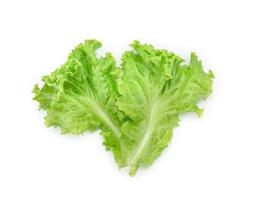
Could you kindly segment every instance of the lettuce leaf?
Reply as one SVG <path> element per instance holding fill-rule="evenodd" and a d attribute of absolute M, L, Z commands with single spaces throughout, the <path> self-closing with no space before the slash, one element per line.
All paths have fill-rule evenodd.
<path fill-rule="evenodd" d="M 101 47 L 101 43 L 95 40 L 88 40 L 75 48 L 69 55 L 67 60 L 63 65 L 48 76 L 44 76 L 43 79 L 44 84 L 40 89 L 38 85 L 35 85 L 34 90 L 35 95 L 34 99 L 40 103 L 40 108 L 46 110 L 47 114 L 45 118 L 45 123 L 48 127 L 51 126 L 59 127 L 64 134 L 68 133 L 73 134 L 81 134 L 87 131 L 93 131 L 100 128 L 105 139 L 104 143 L 108 149 L 112 149 L 115 154 L 116 158 L 119 158 L 120 148 L 119 144 L 120 132 L 120 128 L 121 124 L 119 114 L 115 104 L 118 94 L 116 79 L 116 68 L 115 61 L 112 55 L 108 53 L 103 57 L 97 57 L 96 50 Z"/>
<path fill-rule="evenodd" d="M 150 45 L 140 43 L 135 40 L 130 46 L 134 49 L 124 53 L 122 57 L 122 63 L 117 69 L 114 57 L 109 53 L 102 57 L 97 56 L 96 50 L 101 47 L 101 43 L 95 40 L 87 40 L 72 51 L 64 64 L 49 75 L 42 78 L 43 86 L 34 85 L 34 100 L 38 101 L 41 109 L 46 110 L 45 123 L 48 126 L 60 127 L 62 134 L 74 134 L 79 135 L 99 129 L 104 139 L 104 144 L 108 150 L 112 150 L 119 167 L 130 167 L 129 174 L 134 177 L 139 167 L 149 167 L 168 145 L 173 135 L 173 129 L 178 126 L 180 114 L 187 112 L 195 112 L 200 116 L 203 110 L 196 105 L 211 94 L 213 74 L 210 70 L 207 74 L 203 71 L 202 66 L 196 55 L 192 52 L 189 64 L 185 64 L 182 58 L 166 50 L 159 50 Z"/>
<path fill-rule="evenodd" d="M 211 93 L 212 81 L 213 76 L 212 72 L 206 73 L 203 71 L 201 63 L 193 52 L 191 56 L 190 64 L 186 65 L 181 58 L 165 50 L 156 50 L 150 45 L 143 45 L 136 41 L 131 46 L 134 50 L 124 53 L 122 60 L 122 75 L 118 81 L 119 90 L 120 96 L 117 103 L 118 108 L 128 116 L 129 120 L 122 124 L 121 131 L 122 144 L 124 144 L 123 155 L 125 155 L 126 166 L 130 166 L 130 175 L 134 176 L 139 166 L 146 167 L 150 165 L 160 155 L 162 151 L 169 143 L 172 137 L 172 131 L 178 124 L 180 114 L 186 112 L 195 112 L 201 116 L 202 110 L 196 105 L 200 100 L 204 99 Z"/>

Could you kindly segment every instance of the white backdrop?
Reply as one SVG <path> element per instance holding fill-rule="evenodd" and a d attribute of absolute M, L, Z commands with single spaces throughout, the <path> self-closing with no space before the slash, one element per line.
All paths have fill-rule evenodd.
<path fill-rule="evenodd" d="M 185 0 L 178 1 L 170 0 L 148 1 L 136 0 L 97 0 L 93 1 L 85 0 L 58 1 L 50 0 L 41 1 L 31 0 L 1 0 L 0 5 L 0 174 L 0 200 L 58 200 L 123 199 L 127 200 L 134 199 L 219 200 L 241 199 L 260 200 L 260 194 L 260 74 L 259 56 L 260 52 L 260 7 L 257 0 L 220 0 L 216 1 L 202 0 L 193 1 Z M 183 116 L 180 125 L 175 131 L 173 140 L 167 149 L 151 168 L 139 171 L 134 178 L 128 176 L 126 170 L 118 170 L 111 153 L 104 150 L 101 137 L 97 134 L 89 134 L 81 137 L 61 136 L 56 128 L 45 128 L 43 119 L 44 113 L 37 110 L 37 103 L 32 101 L 32 88 L 35 83 L 39 83 L 41 76 L 49 73 L 62 64 L 75 45 L 90 37 L 103 41 L 103 50 L 112 52 L 118 59 L 131 41 L 135 39 L 152 44 L 156 47 L 169 49 L 188 59 L 190 51 L 195 51 L 202 60 L 206 69 L 212 69 L 215 75 L 213 95 L 202 105 L 205 109 L 203 117 L 199 119 L 191 114 Z"/>

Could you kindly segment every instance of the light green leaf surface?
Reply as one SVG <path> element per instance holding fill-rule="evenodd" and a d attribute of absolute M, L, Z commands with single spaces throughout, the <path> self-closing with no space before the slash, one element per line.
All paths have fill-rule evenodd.
<path fill-rule="evenodd" d="M 150 45 L 143 45 L 136 41 L 130 46 L 134 49 L 127 52 L 122 56 L 122 64 L 117 68 L 113 57 L 109 52 L 103 57 L 96 56 L 96 50 L 101 47 L 101 43 L 95 40 L 88 40 L 75 48 L 68 57 L 67 61 L 63 65 L 48 76 L 43 77 L 43 86 L 34 85 L 34 100 L 38 101 L 41 109 L 46 110 L 45 125 L 59 127 L 64 134 L 68 133 L 77 135 L 100 129 L 106 148 L 112 151 L 119 167 L 130 167 L 129 175 L 134 176 L 139 167 L 146 167 L 151 165 L 154 161 L 168 145 L 172 137 L 174 128 L 178 126 L 180 113 L 195 112 L 200 116 L 203 110 L 196 105 L 199 101 L 206 98 L 212 91 L 212 82 L 213 76 L 212 72 L 205 73 L 196 55 L 192 52 L 189 64 L 185 64 L 183 59 L 168 51 L 155 49 Z"/>
<path fill-rule="evenodd" d="M 119 153 L 120 149 L 118 141 L 120 137 L 120 121 L 118 115 L 118 111 L 115 106 L 115 102 L 118 95 L 116 80 L 116 68 L 115 61 L 112 55 L 108 53 L 103 57 L 97 57 L 96 50 L 101 47 L 101 43 L 95 40 L 88 40 L 76 47 L 68 57 L 67 61 L 59 68 L 48 76 L 43 77 L 44 84 L 40 89 L 37 84 L 34 88 L 35 97 L 33 98 L 40 103 L 40 108 L 46 110 L 47 114 L 45 118 L 45 122 L 47 126 L 52 126 L 59 127 L 63 133 L 77 134 L 81 134 L 87 131 L 92 131 L 100 128 L 106 141 L 104 142 L 108 149 L 112 149 L 116 155 L 114 156 L 119 157 Z"/>
<path fill-rule="evenodd" d="M 202 112 L 202 109 L 198 108 L 197 103 L 201 100 L 205 98 L 211 93 L 212 81 L 213 76 L 211 72 L 205 73 L 202 68 L 201 63 L 197 58 L 195 54 L 192 54 L 190 64 L 187 65 L 183 64 L 183 60 L 177 56 L 165 50 L 156 50 L 150 45 L 143 45 L 136 41 L 131 46 L 134 50 L 125 53 L 122 59 L 122 75 L 118 82 L 120 96 L 116 105 L 130 118 L 121 126 L 122 142 L 124 144 L 123 153 L 125 157 L 125 166 L 130 166 L 130 175 L 135 175 L 139 166 L 148 167 L 160 155 L 162 151 L 169 143 L 172 137 L 172 132 L 174 127 L 178 126 L 179 118 L 179 113 L 190 112 L 196 112 L 199 116 Z"/>

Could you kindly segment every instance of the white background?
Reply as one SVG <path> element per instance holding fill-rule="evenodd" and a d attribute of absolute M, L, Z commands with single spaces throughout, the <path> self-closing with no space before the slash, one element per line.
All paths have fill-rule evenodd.
<path fill-rule="evenodd" d="M 245 199 L 260 200 L 260 58 L 260 7 L 257 0 L 214 1 L 162 0 L 157 1 L 113 0 L 96 1 L 81 0 L 62 1 L 46 0 L 42 1 L 30 0 L 0 0 L 0 182 L 0 200 L 7 200 L 86 200 L 99 199 L 128 200 L 133 199 L 218 200 Z M 196 51 L 203 62 L 206 69 L 212 69 L 215 75 L 213 95 L 202 105 L 205 109 L 203 117 L 199 119 L 193 114 L 183 115 L 181 124 L 175 131 L 175 135 L 169 147 L 152 167 L 139 171 L 134 178 L 127 176 L 127 170 L 118 170 L 111 153 L 104 150 L 101 137 L 97 134 L 88 134 L 81 137 L 61 136 L 56 128 L 45 128 L 43 119 L 44 113 L 37 110 L 37 103 L 32 101 L 32 89 L 34 84 L 40 82 L 41 76 L 49 73 L 62 64 L 73 47 L 87 38 L 94 38 L 102 41 L 104 51 L 110 51 L 119 59 L 122 52 L 127 49 L 130 42 L 135 39 L 152 44 L 156 47 L 170 49 L 188 60 L 190 51 Z"/>

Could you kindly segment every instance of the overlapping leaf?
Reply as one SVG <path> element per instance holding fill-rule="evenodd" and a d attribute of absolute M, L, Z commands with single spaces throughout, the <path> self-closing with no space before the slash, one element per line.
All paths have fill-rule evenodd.
<path fill-rule="evenodd" d="M 40 108 L 46 110 L 45 122 L 47 126 L 60 127 L 62 133 L 81 134 L 85 132 L 100 129 L 107 149 L 112 149 L 119 167 L 130 166 L 129 174 L 134 176 L 139 167 L 150 166 L 172 139 L 173 130 L 178 124 L 180 114 L 186 112 L 194 112 L 201 116 L 203 110 L 196 105 L 199 101 L 206 98 L 212 91 L 212 82 L 213 76 L 212 72 L 204 73 L 202 66 L 196 55 L 192 52 L 189 64 L 185 64 L 181 58 L 168 51 L 155 49 L 150 45 L 143 45 L 136 41 L 130 46 L 134 49 L 123 54 L 121 66 L 117 70 L 113 56 L 109 53 L 102 57 L 98 57 L 95 52 L 102 44 L 95 40 L 89 40 L 79 46 L 70 54 L 66 63 L 48 76 L 43 77 L 44 84 L 40 89 L 37 84 L 34 89 L 35 98 L 40 104 Z"/>
<path fill-rule="evenodd" d="M 149 45 L 142 45 L 138 42 L 135 42 L 131 45 L 134 50 L 125 53 L 123 57 L 122 70 L 122 76 L 119 80 L 119 90 L 120 96 L 117 104 L 120 110 L 124 112 L 130 119 L 123 124 L 121 129 L 122 135 L 122 140 L 125 145 L 124 152 L 126 163 L 125 165 L 130 166 L 130 175 L 134 175 L 139 166 L 147 166 L 151 165 L 155 158 L 159 156 L 164 148 L 168 145 L 172 136 L 173 128 L 178 125 L 179 118 L 179 114 L 185 112 L 195 112 L 200 115 L 202 110 L 197 107 L 197 103 L 208 96 L 211 92 L 212 80 L 212 72 L 206 73 L 202 70 L 201 62 L 197 58 L 195 54 L 191 54 L 191 60 L 189 65 L 183 64 L 183 60 L 177 56 L 165 50 L 157 50 Z"/>
<path fill-rule="evenodd" d="M 67 61 L 59 68 L 48 76 L 43 77 L 44 86 L 40 89 L 37 84 L 34 89 L 35 97 L 33 98 L 40 103 L 40 108 L 46 110 L 47 114 L 45 118 L 45 122 L 47 126 L 52 126 L 59 127 L 63 133 L 77 134 L 81 134 L 87 131 L 92 131 L 100 128 L 103 132 L 103 134 L 107 148 L 111 148 L 116 153 L 115 157 L 119 158 L 120 149 L 118 140 L 120 136 L 120 121 L 118 115 L 118 111 L 115 106 L 115 102 L 118 95 L 115 70 L 116 70 L 115 62 L 113 56 L 109 53 L 102 57 L 97 57 L 96 50 L 101 47 L 101 43 L 95 40 L 87 40 L 86 42 L 76 47 L 69 56 Z"/>

